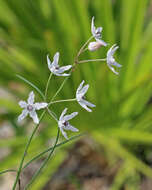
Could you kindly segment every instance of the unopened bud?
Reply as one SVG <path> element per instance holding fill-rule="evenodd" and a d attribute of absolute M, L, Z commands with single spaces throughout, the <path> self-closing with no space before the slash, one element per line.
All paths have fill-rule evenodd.
<path fill-rule="evenodd" d="M 101 47 L 103 45 L 101 43 L 96 41 L 97 42 L 90 42 L 88 46 L 88 49 L 91 51 L 95 51 Z"/>
<path fill-rule="evenodd" d="M 102 40 L 98 39 L 97 38 L 95 42 L 90 42 L 88 46 L 88 49 L 91 51 L 95 51 L 101 47 L 102 46 L 107 46 L 107 43 Z"/>

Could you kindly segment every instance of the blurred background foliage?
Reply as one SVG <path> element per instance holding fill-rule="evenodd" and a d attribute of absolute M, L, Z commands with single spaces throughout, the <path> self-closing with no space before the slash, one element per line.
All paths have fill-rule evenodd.
<path fill-rule="evenodd" d="M 79 116 L 73 120 L 73 124 L 82 132 L 87 132 L 100 144 L 104 147 L 111 162 L 117 158 L 121 158 L 123 163 L 114 181 L 112 189 L 118 189 L 125 181 L 130 176 L 137 179 L 139 174 L 136 171 L 152 178 L 152 171 L 149 163 L 147 164 L 145 160 L 152 154 L 151 148 L 152 142 L 152 107 L 151 103 L 152 89 L 152 1 L 147 0 L 61 0 L 12 0 L 1 0 L 0 3 L 0 127 L 1 131 L 0 148 L 9 148 L 9 153 L 1 160 L 0 167 L 1 170 L 13 168 L 18 166 L 25 144 L 33 126 L 30 119 L 26 119 L 20 127 L 17 122 L 17 117 L 21 111 L 18 105 L 19 99 L 26 100 L 28 95 L 32 88 L 16 77 L 16 74 L 20 74 L 44 91 L 49 74 L 46 61 L 46 55 L 49 53 L 51 59 L 56 52 L 60 51 L 60 65 L 73 64 L 74 57 L 84 42 L 91 36 L 90 27 L 92 16 L 95 16 L 95 26 L 103 26 L 103 39 L 111 45 L 101 49 L 96 52 L 87 52 L 82 55 L 80 59 L 104 58 L 109 47 L 116 42 L 120 47 L 116 56 L 119 63 L 123 65 L 119 76 L 114 75 L 108 68 L 106 63 L 101 62 L 85 63 L 78 66 L 56 99 L 63 99 L 74 98 L 77 87 L 83 79 L 90 85 L 87 98 L 97 106 L 92 113 L 88 113 L 76 103 L 61 103 L 52 106 L 52 110 L 59 116 L 64 107 L 68 107 L 70 112 L 75 111 L 79 111 Z M 27 161 L 50 144 L 57 132 L 57 127 L 55 122 L 47 116 L 42 123 L 39 132 L 33 141 L 27 156 Z M 33 185 L 31 189 L 41 189 L 48 179 L 47 175 L 52 175 L 54 170 L 57 168 L 66 155 L 65 149 L 61 147 L 50 163 L 46 171 Z M 64 77 L 53 77 L 51 81 L 49 92 L 49 97 L 52 97 L 62 82 Z M 4 136 L 8 127 L 11 132 L 10 136 Z M 41 97 L 37 95 L 36 100 L 41 102 Z M 125 171 L 122 176 L 122 170 Z"/>

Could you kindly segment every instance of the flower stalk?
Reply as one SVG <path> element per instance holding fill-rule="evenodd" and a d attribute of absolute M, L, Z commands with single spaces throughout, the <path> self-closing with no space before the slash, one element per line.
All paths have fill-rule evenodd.
<path fill-rule="evenodd" d="M 95 62 L 106 61 L 108 66 L 112 72 L 118 75 L 119 73 L 115 71 L 114 67 L 120 68 L 122 66 L 116 62 L 113 56 L 115 52 L 118 48 L 118 46 L 114 45 L 107 51 L 107 57 L 102 59 L 79 60 L 80 55 L 87 50 L 91 51 L 95 51 L 99 49 L 99 48 L 103 46 L 107 46 L 108 44 L 102 40 L 102 27 L 95 27 L 94 22 L 94 17 L 92 17 L 91 26 L 91 31 L 92 35 L 82 46 L 75 57 L 73 65 L 59 66 L 58 61 L 59 63 L 59 56 L 60 56 L 59 52 L 56 52 L 53 58 L 53 61 L 50 60 L 49 55 L 47 55 L 47 63 L 50 74 L 46 86 L 44 94 L 41 90 L 32 83 L 23 77 L 16 75 L 21 79 L 34 88 L 40 95 L 45 102 L 34 103 L 34 91 L 30 92 L 27 102 L 23 101 L 19 102 L 20 107 L 24 109 L 20 115 L 19 114 L 18 120 L 19 122 L 25 118 L 29 114 L 33 120 L 36 125 L 31 134 L 26 145 L 25 149 L 20 162 L 15 181 L 13 185 L 13 190 L 15 190 L 18 182 L 20 187 L 20 175 L 23 169 L 33 161 L 41 156 L 47 152 L 49 152 L 48 156 L 37 171 L 33 176 L 31 180 L 24 189 L 25 190 L 30 186 L 46 165 L 50 159 L 55 149 L 55 148 L 59 146 L 58 142 L 60 133 L 60 131 L 65 138 L 67 143 L 69 141 L 67 136 L 66 131 L 69 130 L 73 132 L 78 132 L 79 130 L 70 124 L 69 121 L 76 116 L 79 112 L 74 112 L 68 115 L 66 114 L 67 108 L 63 110 L 59 118 L 55 114 L 49 107 L 53 104 L 67 102 L 77 101 L 82 108 L 89 112 L 92 112 L 92 108 L 96 106 L 90 102 L 86 100 L 85 95 L 89 88 L 89 84 L 84 85 L 84 80 L 81 82 L 76 91 L 76 97 L 72 99 L 58 100 L 54 100 L 60 92 L 69 78 L 74 69 L 77 64 L 91 62 Z M 46 112 L 47 111 L 50 116 L 56 121 L 58 126 L 58 130 L 54 146 L 50 148 L 31 159 L 23 168 L 23 164 L 30 145 L 35 134 Z M 54 95 L 47 104 L 48 95 L 48 91 L 52 75 L 66 77 Z M 45 108 L 40 117 L 39 120 L 36 110 L 43 109 L 41 108 Z M 94 38 L 95 41 L 89 42 Z M 0 173 L 7 173 L 7 169 L 6 171 Z M 8 170 L 11 172 L 16 170 Z M 69 71 L 68 74 L 64 72 Z"/>
<path fill-rule="evenodd" d="M 17 189 L 16 188 L 16 186 L 20 177 L 21 171 L 22 171 L 22 167 L 24 162 L 25 157 L 28 151 L 28 149 L 30 145 L 34 135 L 35 135 L 36 132 L 38 128 L 40 123 L 38 123 L 35 127 L 27 143 L 22 157 L 21 160 L 18 171 L 17 170 L 17 175 L 13 186 L 13 190 Z M 40 122 L 42 120 L 45 114 L 46 110 L 44 110 L 41 115 L 40 118 Z"/>
<path fill-rule="evenodd" d="M 84 63 L 91 62 L 95 62 L 106 61 L 108 59 L 104 58 L 102 59 L 95 59 L 85 60 L 81 60 L 77 63 Z"/>
<path fill-rule="evenodd" d="M 25 190 L 29 189 L 28 188 L 33 182 L 40 173 L 42 170 L 46 165 L 50 159 L 52 154 L 53 154 L 54 151 L 58 142 L 60 132 L 59 128 L 58 130 L 56 140 L 54 145 L 51 151 L 48 156 L 44 161 L 41 166 L 34 175 L 31 180 L 26 186 L 24 189 Z"/>

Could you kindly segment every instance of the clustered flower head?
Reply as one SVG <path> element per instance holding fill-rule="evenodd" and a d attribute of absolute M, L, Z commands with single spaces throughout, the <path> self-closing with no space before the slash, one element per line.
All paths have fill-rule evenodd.
<path fill-rule="evenodd" d="M 20 114 L 18 118 L 18 122 L 20 122 L 22 120 L 29 114 L 32 119 L 33 119 L 34 123 L 38 124 L 39 123 L 39 119 L 37 115 L 36 110 L 39 110 L 43 108 L 46 108 L 48 104 L 46 103 L 34 103 L 34 98 L 35 96 L 33 91 L 31 91 L 28 98 L 27 102 L 23 101 L 20 101 L 19 104 L 22 109 L 23 107 L 23 110 L 21 114 Z"/>
<path fill-rule="evenodd" d="M 64 138 L 68 139 L 67 131 L 78 132 L 79 130 L 70 124 L 69 120 L 75 117 L 79 112 L 74 112 L 70 114 L 66 114 L 68 109 L 66 108 L 64 109 L 58 119 L 56 115 L 49 107 L 55 103 L 73 101 L 77 101 L 79 105 L 87 111 L 92 112 L 92 108 L 96 106 L 85 99 L 85 95 L 89 88 L 89 84 L 84 85 L 84 80 L 81 82 L 76 91 L 76 97 L 72 99 L 54 101 L 55 98 L 60 91 L 63 87 L 68 78 L 65 78 L 63 82 L 49 103 L 45 102 L 48 99 L 47 94 L 49 88 L 49 84 L 53 73 L 55 76 L 63 76 L 68 77 L 76 67 L 77 64 L 81 63 L 99 61 L 106 61 L 108 66 L 112 72 L 118 75 L 119 73 L 114 69 L 122 66 L 115 61 L 114 54 L 119 47 L 115 44 L 108 50 L 106 58 L 102 59 L 79 60 L 80 55 L 86 50 L 93 51 L 98 50 L 100 47 L 109 45 L 104 41 L 102 39 L 102 27 L 95 27 L 94 22 L 94 17 L 92 17 L 91 26 L 91 31 L 92 35 L 84 45 L 80 49 L 74 59 L 74 65 L 59 66 L 58 61 L 59 63 L 59 57 L 60 55 L 58 51 L 54 56 L 52 63 L 47 54 L 47 61 L 48 67 L 51 72 L 47 82 L 44 95 L 40 89 L 30 82 L 22 77 L 18 77 L 20 78 L 29 84 L 34 87 L 44 100 L 44 102 L 34 103 L 34 98 L 35 96 L 33 91 L 30 92 L 27 102 L 23 101 L 19 101 L 19 107 L 23 108 L 22 112 L 18 117 L 18 122 L 22 121 L 28 114 L 31 117 L 36 125 L 29 139 L 24 152 L 19 168 L 17 177 L 13 186 L 13 189 L 16 189 L 17 182 L 19 181 L 23 166 L 23 162 L 27 151 L 30 144 L 35 133 L 38 128 L 40 122 L 36 111 L 44 108 L 48 108 L 46 110 L 53 119 L 57 122 L 58 128 L 58 132 L 55 143 L 47 158 L 39 169 L 36 174 L 38 174 L 48 161 L 50 157 L 55 149 L 58 142 L 60 131 Z M 45 110 L 41 115 L 41 119 L 45 115 Z M 25 189 L 29 185 L 32 181 L 25 186 Z M 92 38 L 96 41 L 90 42 Z M 68 74 L 64 71 L 69 71 Z M 69 70 L 72 68 L 70 72 Z"/>
<path fill-rule="evenodd" d="M 91 27 L 91 31 L 92 35 L 95 39 L 97 41 L 93 42 L 90 42 L 88 46 L 88 50 L 92 51 L 96 51 L 97 50 L 102 46 L 107 46 L 108 44 L 101 39 L 102 37 L 102 29 L 104 28 L 100 27 L 96 28 L 94 24 L 94 17 L 92 17 Z M 114 57 L 113 56 L 115 52 L 119 47 L 118 45 L 117 47 L 115 43 L 108 51 L 107 53 L 107 57 L 106 59 L 108 67 L 112 70 L 111 71 L 117 75 L 119 74 L 115 69 L 114 67 L 120 68 L 123 65 L 121 65 L 115 61 Z"/>
<path fill-rule="evenodd" d="M 38 124 L 39 123 L 39 119 L 37 115 L 36 110 L 39 110 L 47 107 L 47 110 L 49 110 L 49 104 L 45 102 L 39 103 L 34 103 L 34 98 L 35 96 L 32 90 L 29 95 L 27 102 L 23 101 L 19 102 L 20 107 L 24 109 L 23 110 L 21 114 L 19 115 L 18 120 L 19 122 L 25 118 L 28 114 L 33 119 L 34 123 Z M 78 132 L 79 130 L 71 125 L 68 121 L 75 117 L 78 113 L 79 112 L 74 112 L 68 115 L 65 115 L 67 111 L 66 107 L 62 112 L 58 120 L 55 116 L 55 120 L 58 122 L 58 126 L 63 136 L 67 139 L 68 139 L 66 131 L 69 130 L 74 132 Z M 85 81 L 83 80 L 78 87 L 76 91 L 76 98 L 75 98 L 71 100 L 76 100 L 80 105 L 82 107 L 89 112 L 92 112 L 91 108 L 95 107 L 95 105 L 91 103 L 86 100 L 85 95 L 88 90 L 90 84 L 84 85 Z M 72 68 L 72 65 L 69 65 L 60 67 L 58 63 L 59 61 L 59 52 L 58 52 L 54 55 L 52 63 L 50 60 L 48 54 L 47 57 L 47 62 L 50 72 L 57 76 L 68 76 L 71 74 L 69 73 L 65 73 L 65 71 L 67 71 Z M 90 42 L 88 46 L 88 50 L 93 51 L 97 50 L 98 49 L 102 46 L 107 46 L 107 43 L 102 40 L 102 27 L 100 27 L 96 28 L 94 24 L 94 17 L 92 17 L 91 28 L 92 37 L 96 40 L 94 42 Z M 120 64 L 115 61 L 114 54 L 119 47 L 115 44 L 107 51 L 107 55 L 106 59 L 108 67 L 117 75 L 119 74 L 115 69 L 114 67 L 120 68 L 121 66 Z M 78 54 L 77 61 L 79 64 L 78 56 L 84 51 L 82 51 L 84 47 L 83 45 Z M 86 62 L 86 60 L 82 61 L 80 62 Z M 100 60 L 104 60 L 102 59 L 97 59 Z M 57 101 L 55 102 L 59 102 L 61 101 Z"/>

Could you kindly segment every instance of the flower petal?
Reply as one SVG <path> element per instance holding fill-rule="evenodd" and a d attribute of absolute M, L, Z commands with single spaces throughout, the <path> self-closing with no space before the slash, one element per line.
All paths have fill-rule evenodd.
<path fill-rule="evenodd" d="M 85 104 L 90 107 L 95 107 L 97 106 L 91 103 L 86 100 L 82 100 L 84 104 Z"/>
<path fill-rule="evenodd" d="M 67 126 L 65 126 L 65 130 L 69 130 L 74 132 L 78 132 L 79 130 L 71 125 L 70 124 Z"/>
<path fill-rule="evenodd" d="M 49 58 L 49 55 L 47 55 L 47 62 L 49 70 L 51 71 L 52 64 Z"/>
<path fill-rule="evenodd" d="M 62 112 L 60 116 L 59 121 L 63 120 L 65 118 L 63 118 L 67 111 L 67 108 L 65 108 Z"/>
<path fill-rule="evenodd" d="M 58 73 L 63 73 L 63 72 L 68 70 L 73 67 L 71 66 L 73 65 L 66 65 L 68 66 L 63 66 L 58 69 Z"/>
<path fill-rule="evenodd" d="M 60 73 L 57 72 L 59 71 L 53 71 L 53 73 L 57 76 L 69 76 L 71 74 L 64 73 L 60 74 Z"/>
<path fill-rule="evenodd" d="M 79 92 L 82 88 L 85 81 L 83 80 L 80 84 L 78 88 L 77 89 L 76 94 L 80 93 Z"/>
<path fill-rule="evenodd" d="M 92 112 L 92 110 L 87 107 L 82 101 L 77 102 L 85 109 L 89 112 Z"/>
<path fill-rule="evenodd" d="M 32 112 L 29 112 L 31 118 L 33 119 L 34 123 L 38 124 L 39 123 L 39 119 L 36 112 L 34 111 L 30 111 Z"/>
<path fill-rule="evenodd" d="M 47 107 L 48 104 L 46 103 L 35 103 L 34 106 L 36 110 L 39 110 L 43 108 Z"/>
<path fill-rule="evenodd" d="M 23 120 L 28 114 L 28 110 L 24 109 L 20 115 L 18 117 L 18 122 L 22 122 L 20 121 Z"/>
<path fill-rule="evenodd" d="M 64 116 L 64 120 L 66 121 L 70 120 L 75 117 L 78 113 L 79 112 L 74 112 L 68 115 Z"/>
<path fill-rule="evenodd" d="M 96 33 L 101 33 L 103 29 L 102 27 L 98 27 L 96 30 Z"/>
<path fill-rule="evenodd" d="M 94 25 L 94 15 L 92 18 L 91 27 L 91 31 L 93 36 L 97 35 L 96 34 L 96 29 Z"/>
<path fill-rule="evenodd" d="M 89 87 L 88 83 L 87 85 L 86 85 L 81 89 L 79 93 L 83 94 L 84 95 L 87 91 Z"/>
<path fill-rule="evenodd" d="M 35 96 L 33 91 L 31 91 L 28 98 L 28 104 L 33 104 L 34 102 L 34 98 Z"/>
<path fill-rule="evenodd" d="M 21 108 L 26 108 L 27 104 L 25 101 L 19 101 L 19 104 Z"/>
<path fill-rule="evenodd" d="M 113 65 L 119 68 L 123 66 L 119 64 L 120 63 L 115 62 L 111 65 Z"/>
<path fill-rule="evenodd" d="M 60 55 L 58 51 L 54 56 L 52 64 L 53 65 L 56 67 L 60 66 L 58 64 L 59 59 L 59 55 Z"/>
<path fill-rule="evenodd" d="M 104 41 L 100 39 L 95 38 L 97 42 L 101 44 L 101 46 L 105 46 L 105 48 L 108 44 Z"/>
<path fill-rule="evenodd" d="M 107 57 L 109 57 L 113 56 L 115 52 L 119 47 L 118 45 L 117 47 L 115 43 L 108 51 L 107 53 Z M 116 47 L 115 48 L 115 46 L 116 46 Z"/>
<path fill-rule="evenodd" d="M 60 130 L 63 136 L 68 140 L 68 139 L 66 132 L 62 129 L 64 128 L 60 127 Z"/>
<path fill-rule="evenodd" d="M 116 74 L 117 75 L 119 75 L 119 73 L 115 71 L 115 70 L 112 66 L 108 65 L 112 72 Z"/>

